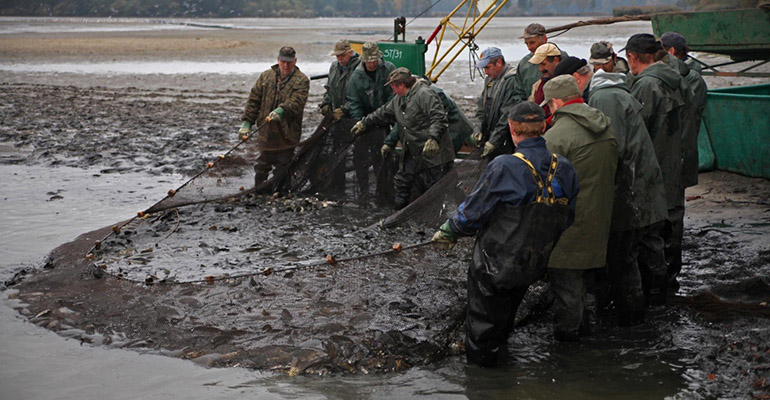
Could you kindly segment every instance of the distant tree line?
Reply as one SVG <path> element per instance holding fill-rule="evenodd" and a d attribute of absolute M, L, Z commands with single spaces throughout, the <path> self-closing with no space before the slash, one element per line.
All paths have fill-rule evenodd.
<path fill-rule="evenodd" d="M 1 0 L 0 5 L 0 15 L 47 16 L 141 17 L 171 18 L 212 17 L 374 17 L 416 16 L 430 7 L 437 0 Z M 511 0 L 499 15 L 544 15 L 598 13 L 610 13 L 617 6 L 644 6 L 657 5 L 676 6 L 684 9 L 693 8 L 702 9 L 748 7 L 755 7 L 762 0 Z M 427 15 L 444 15 L 458 5 L 460 0 L 441 0 Z"/>

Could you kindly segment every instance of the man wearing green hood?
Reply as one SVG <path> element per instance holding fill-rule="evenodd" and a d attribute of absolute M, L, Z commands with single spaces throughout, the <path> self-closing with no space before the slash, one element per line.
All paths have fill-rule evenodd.
<path fill-rule="evenodd" d="M 656 156 L 662 172 L 667 204 L 667 217 L 659 235 L 664 239 L 667 264 L 678 253 L 681 258 L 681 243 L 683 231 L 684 199 L 681 177 L 682 164 L 681 141 L 681 112 L 684 102 L 681 90 L 681 77 L 678 71 L 662 61 L 656 61 L 656 54 L 665 54 L 661 44 L 652 34 L 635 34 L 629 39 L 625 48 L 630 70 L 636 77 L 631 88 L 631 93 L 642 105 L 641 114 L 654 145 Z M 643 271 L 651 275 L 650 283 L 665 282 L 668 267 L 655 265 L 640 265 Z M 651 288 L 652 291 L 665 288 Z"/>
<path fill-rule="evenodd" d="M 605 264 L 612 212 L 614 183 L 618 157 L 616 138 L 608 118 L 600 111 L 584 104 L 576 79 L 570 75 L 563 75 L 550 79 L 544 86 L 544 105 L 548 104 L 553 113 L 552 126 L 544 136 L 548 149 L 567 158 L 575 168 L 580 186 L 574 223 L 562 235 L 551 255 L 548 266 L 548 273 L 554 298 L 555 326 L 555 339 L 562 341 L 573 341 L 588 333 L 589 323 L 585 303 L 586 282 L 585 275 L 587 270 L 603 268 Z"/>

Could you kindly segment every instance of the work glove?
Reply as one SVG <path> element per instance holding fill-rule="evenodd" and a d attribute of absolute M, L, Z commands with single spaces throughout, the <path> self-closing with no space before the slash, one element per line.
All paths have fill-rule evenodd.
<path fill-rule="evenodd" d="M 363 121 L 359 121 L 351 128 L 350 133 L 356 136 L 360 135 L 362 133 L 366 130 L 366 127 Z"/>
<path fill-rule="evenodd" d="M 392 150 L 391 147 L 386 144 L 384 144 L 381 148 L 380 150 L 381 156 L 384 160 L 386 157 L 390 152 Z"/>
<path fill-rule="evenodd" d="M 284 111 L 282 107 L 277 107 L 277 108 L 270 112 L 270 114 L 266 117 L 266 121 L 270 122 L 271 121 L 279 121 L 283 118 L 282 117 Z"/>
<path fill-rule="evenodd" d="M 324 104 L 320 109 L 322 115 L 324 116 L 328 116 L 331 114 L 332 110 L 330 105 L 328 104 Z"/>
<path fill-rule="evenodd" d="M 247 121 L 243 121 L 242 125 L 238 132 L 239 139 L 245 135 L 248 135 L 250 132 L 252 124 Z"/>
<path fill-rule="evenodd" d="M 475 132 L 477 133 L 473 133 L 470 137 L 469 140 L 472 146 L 477 146 L 477 147 L 481 145 L 483 138 L 483 133 L 479 132 Z"/>
<path fill-rule="evenodd" d="M 484 145 L 484 147 L 481 155 L 482 157 L 486 157 L 488 155 L 493 151 L 494 151 L 496 147 L 492 143 L 488 142 L 487 141 Z"/>
<path fill-rule="evenodd" d="M 344 116 L 345 113 L 343 109 L 341 108 L 337 108 L 333 110 L 333 117 L 335 122 L 341 120 Z"/>
<path fill-rule="evenodd" d="M 438 153 L 439 149 L 439 145 L 437 141 L 431 138 L 426 141 L 422 150 L 423 155 L 427 157 L 432 157 L 436 155 Z"/>
<path fill-rule="evenodd" d="M 441 226 L 438 231 L 436 231 L 432 237 L 432 241 L 440 244 L 450 249 L 454 247 L 457 242 L 457 237 L 451 229 L 449 225 L 449 221 L 447 220 Z"/>

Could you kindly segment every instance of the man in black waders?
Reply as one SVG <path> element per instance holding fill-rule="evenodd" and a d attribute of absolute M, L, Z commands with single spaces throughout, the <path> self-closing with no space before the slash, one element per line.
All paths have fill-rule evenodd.
<path fill-rule="evenodd" d="M 545 115 L 543 109 L 532 102 L 522 102 L 513 107 L 508 116 L 509 129 L 516 152 L 512 155 L 500 155 L 488 164 L 473 190 L 458 208 L 458 212 L 443 224 L 433 236 L 433 241 L 454 244 L 459 236 L 477 235 L 467 279 L 468 301 L 466 321 L 466 355 L 468 362 L 485 367 L 495 366 L 498 362 L 498 355 L 505 351 L 507 339 L 512 330 L 517 309 L 530 285 L 545 275 L 550 254 L 561 234 L 573 222 L 578 186 L 576 172 L 567 159 L 548 150 L 545 141 L 541 136 L 545 130 Z"/>
<path fill-rule="evenodd" d="M 396 192 L 394 209 L 399 210 L 405 207 L 410 201 L 413 189 L 418 196 L 425 192 L 453 167 L 455 154 L 452 142 L 448 132 L 447 116 L 439 96 L 425 83 L 416 79 L 406 67 L 400 67 L 391 72 L 386 83 L 392 89 L 394 96 L 389 102 L 357 122 L 351 130 L 352 134 L 359 135 L 371 127 L 398 124 L 398 138 L 402 145 L 403 152 L 398 171 L 394 179 Z"/>

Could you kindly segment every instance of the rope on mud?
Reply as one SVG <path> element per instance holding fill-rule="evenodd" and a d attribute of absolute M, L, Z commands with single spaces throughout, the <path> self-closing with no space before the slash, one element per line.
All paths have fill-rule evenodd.
<path fill-rule="evenodd" d="M 178 285 L 198 283 L 212 283 L 220 281 L 250 277 L 261 275 L 268 276 L 277 273 L 304 269 L 326 265 L 336 266 L 341 263 L 392 254 L 397 254 L 404 251 L 414 249 L 436 243 L 431 240 L 426 241 L 406 246 L 402 246 L 398 243 L 388 250 L 337 259 L 328 254 L 325 259 L 306 262 L 300 265 L 294 265 L 276 269 L 271 267 L 264 268 L 260 271 L 232 275 L 214 276 L 208 276 L 202 279 L 183 281 L 172 281 L 160 280 L 156 281 L 149 277 L 144 280 L 129 279 L 117 274 L 107 272 L 107 274 L 117 279 L 135 283 L 171 285 Z M 105 271 L 97 266 L 96 268 L 103 272 Z"/>

